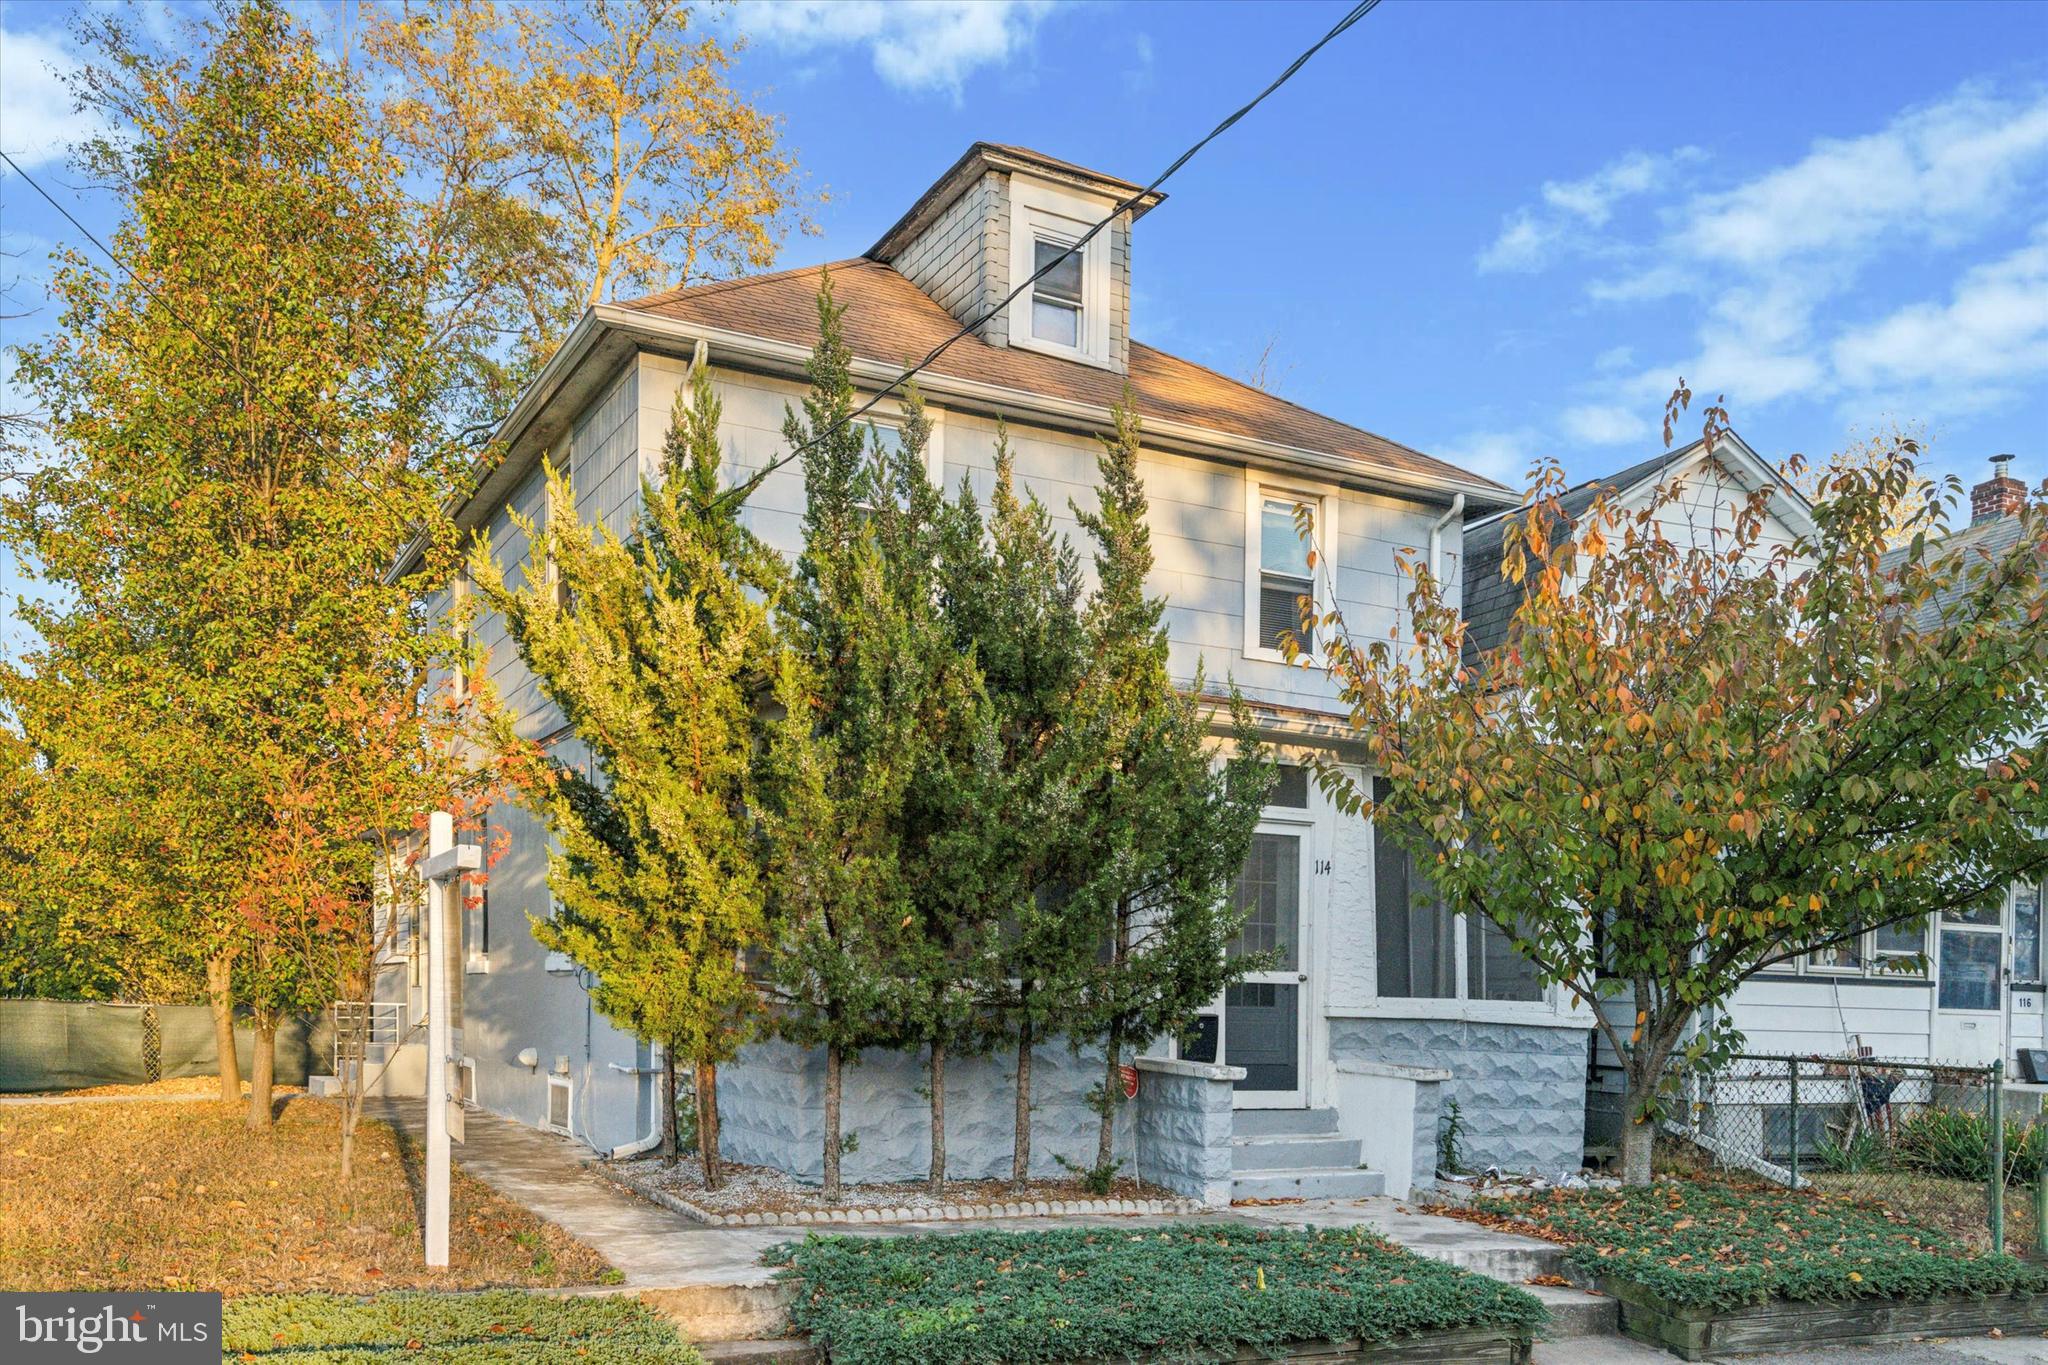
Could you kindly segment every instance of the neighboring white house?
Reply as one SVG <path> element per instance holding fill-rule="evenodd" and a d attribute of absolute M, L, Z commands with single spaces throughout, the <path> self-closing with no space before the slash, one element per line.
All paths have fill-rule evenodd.
<path fill-rule="evenodd" d="M 1759 974 L 1737 990 L 1725 1010 L 1753 1053 L 1849 1056 L 1986 1064 L 2001 1057 L 2014 1069 L 2019 1049 L 2043 1046 L 2048 993 L 2043 984 L 2042 912 L 2043 882 L 2013 886 L 2001 911 L 1976 918 L 1948 916 L 1937 926 L 1875 930 L 1856 941 Z M 1682 543 L 1701 544 L 1727 533 L 1737 508 L 1755 489 L 1773 490 L 1765 543 L 1788 544 L 1812 527 L 1809 508 L 1796 490 L 1737 436 L 1730 436 L 1709 456 L 1702 441 L 1656 457 L 1609 476 L 1576 486 L 1560 497 L 1565 513 L 1576 516 L 1605 491 L 1627 512 L 1638 511 L 1661 492 L 1673 492 L 1663 517 L 1666 533 Z M 1470 651 L 1492 648 L 1503 639 L 1517 602 L 1516 589 L 1499 575 L 1503 514 L 1468 524 L 1465 599 Z M 1973 490 L 1971 525 L 1954 533 L 1949 544 L 2000 553 L 2015 544 L 2026 485 L 2004 473 L 2002 456 L 1991 477 Z M 1618 1132 L 1621 1077 L 1611 1052 L 1600 1042 L 1589 1079 L 1589 1143 L 1607 1142 Z M 1603 1003 L 1613 1017 L 1625 1019 L 1634 1007 L 1624 996 Z M 1901 972 L 1896 961 L 1925 954 L 1925 970 Z M 1923 607 L 1929 625 L 1942 604 Z"/>
<path fill-rule="evenodd" d="M 1432 1172 L 1440 1101 L 1457 1100 L 1468 1160 L 1521 1168 L 1576 1169 L 1580 1157 L 1590 1017 L 1537 984 L 1498 935 L 1410 901 L 1406 856 L 1361 821 L 1340 817 L 1297 768 L 1275 793 L 1239 888 L 1263 940 L 1283 948 L 1283 969 L 1258 975 L 1214 1003 L 1182 1057 L 1167 1043 L 1144 1065 L 1120 1154 L 1150 1176 L 1203 1194 L 1403 1191 Z M 920 376 L 934 426 L 931 469 L 947 490 L 991 487 L 996 420 L 1006 421 L 1018 477 L 1083 546 L 1068 500 L 1092 507 L 1099 433 L 1126 391 L 1145 425 L 1144 479 L 1175 675 L 1236 681 L 1285 759 L 1348 742 L 1328 677 L 1286 664 L 1275 646 L 1305 582 L 1361 634 L 1383 636 L 1406 614 L 1397 555 L 1436 551 L 1455 582 L 1464 512 L 1485 515 L 1514 501 L 1501 485 L 1134 341 L 1131 323 L 1133 220 L 1159 201 L 1155 194 Z M 526 552 L 510 513 L 543 513 L 542 455 L 569 470 L 582 510 L 626 531 L 695 347 L 704 344 L 723 405 L 729 479 L 739 480 L 784 452 L 783 414 L 806 390 L 802 367 L 814 341 L 821 266 L 715 283 L 589 309 L 501 428 L 506 457 L 457 514 L 512 567 Z M 490 815 L 511 841 L 489 880 L 488 904 L 467 914 L 460 1048 L 475 1104 L 612 1150 L 653 1131 L 653 1054 L 595 1014 L 579 973 L 535 944 L 526 920 L 550 914 L 543 829 L 509 805 Z M 1024 149 L 977 143 L 862 257 L 829 266 L 860 384 L 878 385 L 993 302 L 1137 187 Z M 821 1057 L 773 1042 L 749 1048 L 720 1074 L 722 1134 L 730 1157 L 818 1174 Z M 927 1161 L 920 1056 L 872 1053 L 848 1078 L 849 1179 L 914 1175 Z M 1011 1064 L 999 1056 L 950 1066 L 948 1146 L 956 1174 L 981 1177 L 1008 1170 Z M 1037 1057 L 1038 1161 L 1092 1158 L 1094 1060 L 1052 1040 Z M 477 626 L 495 688 L 565 763 L 585 760 L 493 617 Z M 804 491 L 794 464 L 769 475 L 747 506 L 751 526 L 784 552 L 797 550 Z M 1167 1152 L 1188 1130 L 1153 1111 L 1176 1103 L 1207 1109 L 1205 1150 Z M 1322 570 L 1309 576 L 1293 513 L 1310 505 Z M 387 992 L 417 1012 L 417 983 Z M 890 400 L 875 415 L 885 434 L 898 413 Z"/>

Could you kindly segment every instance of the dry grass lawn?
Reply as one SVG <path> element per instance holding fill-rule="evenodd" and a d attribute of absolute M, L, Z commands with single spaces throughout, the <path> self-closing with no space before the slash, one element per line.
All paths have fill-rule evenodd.
<path fill-rule="evenodd" d="M 365 1118 L 358 1131 L 356 1177 L 345 1190 L 338 1181 L 338 1110 L 329 1103 L 291 1097 L 269 1138 L 247 1132 L 242 1107 L 192 1102 L 0 1106 L 0 1287 L 20 1291 L 96 1289 L 204 1289 L 234 1294 L 304 1290 L 362 1293 L 405 1287 L 444 1289 L 592 1284 L 615 1278 L 599 1254 L 457 1170 L 452 1188 L 451 1266 L 430 1272 L 422 1262 L 417 1219 L 418 1152 L 387 1125 Z"/>

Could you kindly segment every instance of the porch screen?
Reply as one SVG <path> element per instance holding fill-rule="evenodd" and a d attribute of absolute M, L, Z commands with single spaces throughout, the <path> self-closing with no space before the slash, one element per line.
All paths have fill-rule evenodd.
<path fill-rule="evenodd" d="M 1535 964 L 1514 949 L 1510 935 L 1492 920 L 1478 915 L 1467 915 L 1467 994 L 1470 999 L 1500 1001 L 1539 1001 L 1544 997 Z"/>
<path fill-rule="evenodd" d="M 1382 997 L 1456 998 L 1455 945 L 1450 915 L 1405 848 L 1382 829 L 1376 829 L 1374 840 L 1378 994 Z M 1387 796 L 1385 780 L 1375 779 L 1375 800 Z"/>

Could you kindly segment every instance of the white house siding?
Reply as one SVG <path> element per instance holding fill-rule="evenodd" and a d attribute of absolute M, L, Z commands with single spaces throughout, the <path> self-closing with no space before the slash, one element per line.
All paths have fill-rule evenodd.
<path fill-rule="evenodd" d="M 523 808 L 508 800 L 490 809 L 489 824 L 508 838 L 503 855 L 490 872 L 488 887 L 489 953 L 478 959 L 478 912 L 466 915 L 464 960 L 473 968 L 487 963 L 487 971 L 471 970 L 465 974 L 461 1052 L 474 1063 L 477 1103 L 484 1109 L 534 1126 L 543 1123 L 547 1112 L 549 1074 L 565 1074 L 571 1082 L 571 1134 L 602 1152 L 648 1134 L 653 1110 L 652 1054 L 648 1046 L 612 1026 L 593 1009 L 574 969 L 549 969 L 550 956 L 533 937 L 529 921 L 549 917 L 551 902 L 546 882 L 548 838 L 544 826 Z M 554 750 L 566 763 L 588 762 L 581 743 L 568 738 Z M 517 1055 L 528 1047 L 538 1052 L 537 1067 L 520 1065 Z"/>
<path fill-rule="evenodd" d="M 1583 1110 L 1584 1025 L 1549 1005 L 1381 1001 L 1375 995 L 1372 832 L 1364 822 L 1338 816 L 1314 793 L 1316 832 L 1304 851 L 1322 865 L 1309 890 L 1314 966 L 1307 1070 L 1311 1104 L 1329 1104 L 1334 1063 L 1360 1057 L 1451 1067 L 1469 1161 L 1548 1169 L 1575 1164 Z M 1319 673 L 1245 655 L 1246 498 L 1257 479 L 1335 500 L 1334 595 L 1352 632 L 1364 640 L 1407 631 L 1406 580 L 1396 572 L 1397 553 L 1423 554 L 1440 508 L 1147 447 L 1142 459 L 1157 564 L 1150 587 L 1166 599 L 1171 668 L 1182 682 L 1236 683 L 1254 702 L 1334 711 L 1335 687 Z M 544 831 L 509 804 L 491 815 L 512 841 L 492 877 L 490 970 L 469 975 L 464 1051 L 475 1058 L 480 1104 L 530 1123 L 545 1112 L 547 1071 L 569 1059 L 576 1135 L 602 1149 L 645 1133 L 651 1083 L 631 1069 L 650 1065 L 649 1051 L 593 1014 L 573 972 L 551 971 L 525 920 L 546 913 Z M 641 475 L 653 478 L 686 363 L 643 353 L 574 422 L 566 456 L 583 514 L 628 531 Z M 778 1044 L 750 1047 L 722 1076 L 721 1114 L 731 1155 L 817 1176 L 819 1055 Z M 920 1084 L 921 1057 L 876 1054 L 851 1075 L 847 1128 L 860 1136 L 847 1168 L 854 1179 L 916 1172 L 929 1157 L 922 1105 L 901 1103 Z M 1010 421 L 1007 432 L 1020 486 L 1039 498 L 1087 563 L 1089 544 L 1072 507 L 1093 508 L 1099 442 L 1091 436 Z M 948 1140 L 958 1174 L 991 1175 L 1008 1169 L 1011 1058 L 962 1059 L 954 1066 Z M 712 354 L 714 380 L 723 408 L 724 479 L 735 483 L 785 452 L 784 413 L 803 399 L 803 384 L 722 368 Z M 1093 1115 L 1084 1098 L 1100 1074 L 1097 1054 L 1046 1045 L 1037 1056 L 1037 1171 L 1091 1155 Z M 995 416 L 933 405 L 934 445 L 948 495 L 967 481 L 985 501 L 994 483 Z M 744 509 L 748 525 L 791 556 L 800 548 L 804 493 L 800 462 L 768 475 Z M 561 726 L 500 630 L 488 617 L 479 623 L 498 694 L 520 710 L 522 732 L 545 736 Z M 521 582 L 526 545 L 509 516 L 543 513 L 537 473 L 522 481 L 489 522 L 500 562 Z M 1461 569 L 1459 526 L 1445 527 L 1443 566 L 1455 592 Z M 522 1047 L 540 1052 L 537 1071 L 516 1063 Z M 891 399 L 873 415 L 886 423 L 900 411 Z"/>

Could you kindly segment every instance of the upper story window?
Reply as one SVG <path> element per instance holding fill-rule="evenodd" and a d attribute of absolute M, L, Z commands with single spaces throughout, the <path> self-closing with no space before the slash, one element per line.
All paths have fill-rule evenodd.
<path fill-rule="evenodd" d="M 1034 270 L 1047 270 L 1037 280 L 1033 290 L 1032 333 L 1036 339 L 1068 347 L 1078 347 L 1082 344 L 1083 284 L 1083 253 L 1070 250 L 1070 243 L 1041 237 L 1034 241 Z"/>
<path fill-rule="evenodd" d="M 1011 177 L 1011 243 L 1010 276 L 1013 286 L 1047 269 L 1011 306 L 1008 328 L 1009 344 L 1113 369 L 1110 341 L 1112 300 L 1115 289 L 1110 253 L 1111 233 L 1106 230 L 1073 249 L 1112 206 L 1111 201 L 1084 196 L 1021 176 Z"/>
<path fill-rule="evenodd" d="M 1304 490 L 1263 485 L 1255 475 L 1247 477 L 1246 635 L 1245 654 L 1253 658 L 1284 660 L 1282 640 L 1291 635 L 1302 653 L 1314 656 L 1319 646 L 1312 628 L 1305 633 L 1302 622 L 1304 598 L 1319 615 L 1332 609 L 1333 572 L 1325 557 L 1325 548 L 1336 543 L 1335 519 L 1337 499 L 1332 490 Z"/>
<path fill-rule="evenodd" d="M 1314 513 L 1312 507 L 1296 499 L 1267 497 L 1262 501 L 1258 641 L 1265 648 L 1280 652 L 1284 638 L 1293 634 L 1305 651 L 1314 652 L 1313 632 L 1304 637 L 1301 623 L 1303 599 L 1314 600 L 1314 574 L 1310 559 L 1310 545 L 1299 529 L 1296 518 L 1303 512 Z"/>

